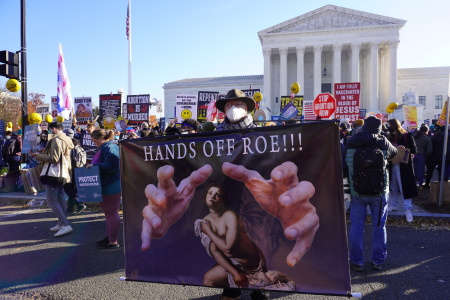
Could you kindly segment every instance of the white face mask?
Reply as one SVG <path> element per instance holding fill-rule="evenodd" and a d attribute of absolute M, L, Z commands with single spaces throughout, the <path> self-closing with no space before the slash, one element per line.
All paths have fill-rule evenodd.
<path fill-rule="evenodd" d="M 247 110 L 244 108 L 240 108 L 233 106 L 229 109 L 228 109 L 226 114 L 228 119 L 232 122 L 234 122 L 238 121 L 244 117 L 247 116 Z"/>

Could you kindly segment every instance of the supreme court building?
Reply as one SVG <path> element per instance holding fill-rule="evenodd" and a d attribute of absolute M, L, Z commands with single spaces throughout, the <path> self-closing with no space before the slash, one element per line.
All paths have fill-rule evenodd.
<path fill-rule="evenodd" d="M 389 103 L 417 104 L 423 108 L 423 118 L 433 119 L 440 113 L 443 103 L 447 98 L 449 81 L 450 67 L 397 69 L 397 50 L 400 40 L 399 30 L 406 24 L 405 20 L 388 17 L 331 5 L 328 5 L 258 32 L 264 60 L 264 75 L 258 75 L 184 79 L 166 83 L 163 87 L 165 91 L 165 112 L 174 112 L 176 94 L 196 94 L 200 91 L 215 91 L 224 94 L 232 88 L 248 89 L 250 85 L 255 89 L 260 89 L 263 94 L 261 106 L 268 116 L 279 115 L 280 110 L 279 97 L 289 95 L 292 82 L 298 82 L 301 87 L 300 95 L 304 95 L 304 100 L 313 100 L 318 93 L 325 92 L 334 93 L 334 83 L 361 82 L 360 107 L 370 112 L 384 112 Z M 406 92 L 413 92 L 414 97 L 403 97 Z"/>

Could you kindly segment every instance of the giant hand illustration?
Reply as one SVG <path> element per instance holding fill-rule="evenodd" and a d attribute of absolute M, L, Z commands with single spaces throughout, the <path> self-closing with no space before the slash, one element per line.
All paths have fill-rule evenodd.
<path fill-rule="evenodd" d="M 212 174 L 212 166 L 206 165 L 191 173 L 191 175 L 181 181 L 178 188 L 172 179 L 174 172 L 174 168 L 168 165 L 159 168 L 157 172 L 158 186 L 151 184 L 146 187 L 145 194 L 148 199 L 148 204 L 143 210 L 143 221 L 141 237 L 142 241 L 141 249 L 144 251 L 150 248 L 151 238 L 160 238 L 164 236 L 171 225 L 180 219 L 186 210 L 195 192 L 195 188 L 204 182 Z"/>
<path fill-rule="evenodd" d="M 284 229 L 284 233 L 287 239 L 296 239 L 296 243 L 292 251 L 287 257 L 286 261 L 288 265 L 293 266 L 299 261 L 310 248 L 314 238 L 315 234 L 319 227 L 319 219 L 315 207 L 308 201 L 315 194 L 315 188 L 310 182 L 306 181 L 299 182 L 297 175 L 297 166 L 291 162 L 286 162 L 274 168 L 271 173 L 271 179 L 265 180 L 257 171 L 249 170 L 243 166 L 239 166 L 234 164 L 225 162 L 222 168 L 224 174 L 245 184 L 262 208 L 280 220 Z"/>

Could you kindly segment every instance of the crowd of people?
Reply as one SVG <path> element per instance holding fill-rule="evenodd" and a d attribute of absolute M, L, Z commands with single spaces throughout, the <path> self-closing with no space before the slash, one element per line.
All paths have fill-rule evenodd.
<path fill-rule="evenodd" d="M 442 160 L 444 141 L 444 128 L 436 126 L 432 131 L 426 123 L 409 132 L 398 119 L 391 119 L 385 124 L 378 118 L 371 116 L 364 120 L 360 118 L 351 124 L 340 122 L 340 138 L 343 162 L 343 177 L 349 178 L 351 196 L 350 213 L 351 228 L 349 235 L 350 252 L 349 257 L 351 268 L 357 271 L 364 271 L 363 239 L 364 225 L 368 206 L 372 216 L 372 269 L 381 270 L 387 255 L 386 221 L 388 212 L 398 210 L 398 203 L 402 202 L 407 222 L 413 222 L 412 199 L 418 195 L 418 190 L 429 188 L 433 172 L 437 168 L 439 176 L 444 167 L 444 180 L 448 180 L 450 173 L 450 142 L 447 148 L 446 164 L 442 166 Z M 54 236 L 58 237 L 74 231 L 67 218 L 67 213 L 81 213 L 86 209 L 86 205 L 78 201 L 74 170 L 78 167 L 86 167 L 99 166 L 103 200 L 100 204 L 106 219 L 106 236 L 95 243 L 98 249 L 115 249 L 120 247 L 119 242 L 121 223 L 119 212 L 121 201 L 120 169 L 118 140 L 155 137 L 165 135 L 173 135 L 257 127 L 250 113 L 255 107 L 253 100 L 247 97 L 239 90 L 231 90 L 225 99 L 217 101 L 217 108 L 227 116 L 217 127 L 211 122 L 201 123 L 193 119 L 185 119 L 178 128 L 171 122 L 165 130 L 144 122 L 135 128 L 128 127 L 121 131 L 116 130 L 96 129 L 91 122 L 84 130 L 75 124 L 69 129 L 63 130 L 62 123 L 54 122 L 48 125 L 49 131 L 39 132 L 37 152 L 28 153 L 32 158 L 45 164 L 56 164 L 61 160 L 66 161 L 65 185 L 59 186 L 45 185 L 47 203 L 54 213 L 58 221 L 50 230 L 55 232 Z M 365 146 L 372 143 L 384 153 L 383 177 L 384 189 L 375 195 L 365 195 L 357 192 L 352 181 L 354 174 L 353 156 L 357 149 Z M 1 143 L 2 149 L 1 163 L 12 171 L 20 169 L 22 138 L 18 133 L 7 132 Z M 142 250 L 148 249 L 153 230 L 158 230 L 149 218 L 155 216 L 152 202 L 153 196 L 146 190 L 149 205 L 143 210 Z M 217 274 L 230 273 L 239 283 L 251 281 L 242 271 L 231 264 L 222 264 L 218 261 L 213 276 L 205 277 L 205 285 L 212 285 L 216 281 Z M 220 252 L 225 242 L 207 224 L 214 221 L 208 216 L 199 222 L 198 233 L 210 236 L 215 250 Z M 222 284 L 225 288 L 220 299 L 237 299 L 241 293 L 239 287 Z M 409 149 L 406 161 L 397 163 L 390 161 L 401 148 Z M 267 299 L 267 295 L 259 291 L 253 291 L 251 295 L 252 299 Z M 82 141 L 87 138 L 97 147 L 84 149 Z M 219 217 L 229 211 L 223 209 L 213 211 Z M 312 224 L 310 230 L 314 236 L 318 225 Z M 287 124 L 296 123 L 296 120 L 288 120 Z M 213 187 L 214 192 L 220 191 L 220 187 Z M 69 197 L 66 205 L 65 193 Z M 302 257 L 300 253 L 296 262 Z"/>

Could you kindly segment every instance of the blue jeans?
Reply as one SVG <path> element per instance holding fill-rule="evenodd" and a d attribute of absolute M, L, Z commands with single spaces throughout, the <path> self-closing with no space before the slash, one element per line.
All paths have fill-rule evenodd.
<path fill-rule="evenodd" d="M 353 196 L 350 205 L 350 216 L 351 226 L 349 235 L 350 249 L 350 261 L 359 265 L 363 265 L 364 261 L 363 248 L 364 250 L 364 232 L 367 207 L 369 204 L 372 218 L 372 262 L 378 265 L 383 264 L 387 255 L 387 235 L 386 230 L 387 208 L 388 196 L 361 197 Z"/>
<path fill-rule="evenodd" d="M 411 198 L 407 199 L 404 199 L 403 194 L 401 179 L 400 167 L 400 163 L 394 163 L 392 169 L 392 177 L 390 183 L 389 206 L 396 207 L 398 206 L 399 198 L 403 199 L 404 206 L 404 210 L 411 210 L 412 208 L 412 200 Z"/>
<path fill-rule="evenodd" d="M 67 220 L 66 213 L 66 204 L 64 192 L 64 186 L 59 187 L 55 187 L 47 185 L 45 185 L 47 205 L 51 208 L 58 220 L 58 225 L 65 226 L 69 225 Z"/>

